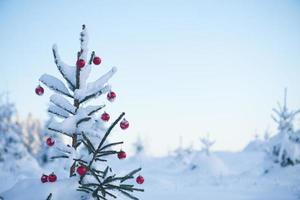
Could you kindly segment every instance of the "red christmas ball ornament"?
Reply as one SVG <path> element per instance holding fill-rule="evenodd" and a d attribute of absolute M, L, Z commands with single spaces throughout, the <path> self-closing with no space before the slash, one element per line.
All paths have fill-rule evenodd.
<path fill-rule="evenodd" d="M 55 182 L 57 180 L 57 176 L 53 173 L 51 173 L 48 177 L 48 181 L 51 182 Z"/>
<path fill-rule="evenodd" d="M 40 96 L 44 94 L 44 88 L 39 85 L 37 88 L 36 86 L 35 93 Z"/>
<path fill-rule="evenodd" d="M 105 112 L 101 115 L 101 119 L 104 121 L 109 121 L 110 117 L 111 116 L 107 113 Z"/>
<path fill-rule="evenodd" d="M 48 182 L 48 176 L 44 174 L 41 176 L 41 182 L 44 183 Z"/>
<path fill-rule="evenodd" d="M 80 176 L 84 176 L 87 172 L 87 170 L 88 170 L 86 166 L 80 166 L 77 168 L 77 172 Z"/>
<path fill-rule="evenodd" d="M 76 66 L 81 69 L 82 68 L 85 66 L 85 60 L 81 59 L 78 59 L 76 63 Z"/>
<path fill-rule="evenodd" d="M 101 59 L 100 57 L 96 56 L 93 58 L 93 63 L 96 65 L 100 65 L 102 60 Z"/>
<path fill-rule="evenodd" d="M 49 147 L 53 146 L 55 143 L 55 142 L 52 138 L 48 137 L 50 138 L 47 138 L 46 143 Z"/>
<path fill-rule="evenodd" d="M 116 93 L 112 91 L 110 91 L 107 95 L 107 97 L 108 101 L 113 102 L 114 101 L 116 97 Z"/>
<path fill-rule="evenodd" d="M 136 182 L 139 184 L 143 184 L 144 182 L 144 177 L 140 175 L 136 178 Z"/>
<path fill-rule="evenodd" d="M 121 129 L 125 130 L 126 129 L 129 127 L 129 122 L 125 119 L 123 119 L 120 123 L 120 125 Z"/>
<path fill-rule="evenodd" d="M 117 155 L 120 160 L 127 158 L 126 157 L 126 151 L 125 153 L 122 149 L 120 152 L 119 151 Z"/>

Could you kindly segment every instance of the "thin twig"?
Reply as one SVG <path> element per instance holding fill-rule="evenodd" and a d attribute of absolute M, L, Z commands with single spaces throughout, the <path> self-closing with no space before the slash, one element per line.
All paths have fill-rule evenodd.
<path fill-rule="evenodd" d="M 46 200 L 51 200 L 52 198 L 52 193 L 50 193 L 47 198 Z"/>

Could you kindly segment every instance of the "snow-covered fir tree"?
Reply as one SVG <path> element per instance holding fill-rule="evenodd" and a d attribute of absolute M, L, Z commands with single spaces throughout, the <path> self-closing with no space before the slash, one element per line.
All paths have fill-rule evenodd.
<path fill-rule="evenodd" d="M 67 84 L 52 75 L 46 74 L 42 75 L 39 81 L 55 92 L 50 98 L 51 105 L 49 107 L 48 112 L 56 116 L 48 125 L 48 130 L 58 134 L 62 134 L 70 138 L 71 142 L 67 145 L 51 137 L 47 138 L 47 145 L 60 151 L 53 159 L 67 159 L 69 166 L 69 176 L 78 180 L 79 187 L 73 189 L 78 192 L 78 199 L 101 199 L 118 198 L 120 194 L 132 199 L 139 199 L 131 193 L 144 190 L 136 187 L 133 183 L 128 181 L 136 177 L 136 182 L 141 185 L 145 179 L 139 174 L 141 168 L 136 169 L 125 175 L 117 175 L 109 164 L 107 156 L 115 155 L 121 160 L 126 158 L 126 152 L 119 147 L 124 142 L 108 142 L 107 139 L 118 123 L 122 130 L 129 128 L 129 122 L 124 118 L 125 112 L 121 113 L 117 119 L 110 123 L 110 115 L 106 112 L 102 111 L 105 105 L 88 105 L 89 101 L 105 94 L 110 103 L 116 98 L 116 94 L 111 90 L 111 86 L 107 84 L 108 80 L 116 73 L 117 69 L 114 67 L 95 81 L 88 82 L 88 78 L 94 66 L 101 64 L 101 59 L 93 51 L 88 59 L 88 33 L 85 25 L 83 25 L 80 35 L 80 49 L 77 54 L 77 61 L 75 66 L 68 65 L 62 61 L 58 52 L 56 44 L 52 48 L 56 66 Z M 44 175 L 40 178 L 43 183 L 48 181 L 55 182 L 57 178 L 55 172 L 49 175 Z M 44 88 L 40 84 L 36 89 L 36 93 L 41 96 L 44 92 Z M 55 191 L 47 197 L 51 198 Z M 101 117 L 96 114 L 102 112 Z M 71 104 L 70 100 L 74 101 Z"/>
<path fill-rule="evenodd" d="M 208 157 L 210 154 L 211 148 L 215 143 L 215 141 L 210 138 L 209 134 L 208 134 L 204 137 L 200 138 L 201 145 L 202 147 L 202 151 L 205 152 L 205 153 Z"/>
<path fill-rule="evenodd" d="M 23 142 L 21 137 L 22 133 L 22 129 L 21 125 L 16 122 L 13 119 L 16 113 L 15 105 L 9 101 L 7 97 L 3 96 L 0 99 L 0 162 L 2 162 L 1 166 L 2 169 L 14 172 L 18 171 L 23 166 L 21 160 L 25 160 L 32 161 L 33 159 L 29 154 Z"/>
<path fill-rule="evenodd" d="M 179 145 L 172 153 L 171 151 L 171 156 L 175 159 L 175 163 L 182 165 L 187 165 L 189 164 L 191 159 L 193 156 L 193 144 L 188 145 L 190 146 L 184 147 L 183 144 L 183 139 L 181 136 L 179 139 Z"/>
<path fill-rule="evenodd" d="M 296 115 L 300 113 L 300 110 L 289 110 L 287 106 L 287 89 L 285 89 L 284 94 L 283 106 L 278 102 L 278 108 L 273 108 L 274 115 L 272 115 L 273 120 L 277 123 L 277 133 L 274 137 L 270 138 L 270 152 L 275 162 L 280 163 L 281 166 L 293 165 L 300 162 L 300 144 L 299 129 L 297 132 L 294 128 L 294 122 Z"/>

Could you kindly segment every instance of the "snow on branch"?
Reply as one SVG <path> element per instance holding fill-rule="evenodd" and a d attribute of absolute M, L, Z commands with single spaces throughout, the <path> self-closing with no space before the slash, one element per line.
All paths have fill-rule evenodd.
<path fill-rule="evenodd" d="M 53 121 L 54 122 L 52 122 L 48 125 L 48 129 L 52 131 L 58 132 L 70 137 L 74 136 L 73 135 L 74 130 L 75 130 L 72 125 L 72 127 L 66 127 L 66 125 L 67 123 L 61 123 Z M 68 120 L 67 122 L 69 122 L 72 120 Z M 67 119 L 64 121 L 65 122 L 66 122 Z"/>
<path fill-rule="evenodd" d="M 74 94 L 75 98 L 79 100 L 81 102 L 83 102 L 91 98 L 96 97 L 110 90 L 110 86 L 106 85 L 105 85 L 110 78 L 116 73 L 117 69 L 118 68 L 114 67 L 112 69 L 95 81 L 91 83 L 87 84 L 88 85 L 84 88 L 79 89 L 75 90 Z"/>
<path fill-rule="evenodd" d="M 48 126 L 49 129 L 58 132 L 60 132 L 69 136 L 71 136 L 75 133 L 79 135 L 81 134 L 76 130 L 79 128 L 79 124 L 89 121 L 92 118 L 86 115 L 88 114 L 83 110 L 79 110 L 76 115 L 68 117 L 61 122 L 57 122 L 55 121 L 51 122 Z M 89 127 L 87 126 L 83 127 L 86 129 Z"/>
<path fill-rule="evenodd" d="M 88 63 L 85 67 L 80 70 L 79 81 L 79 88 L 85 88 L 86 84 L 86 82 L 90 74 L 91 70 L 91 65 L 88 65 Z"/>
<path fill-rule="evenodd" d="M 85 60 L 85 61 L 87 60 L 88 46 L 87 48 L 89 38 L 88 35 L 88 33 L 85 25 L 83 25 L 82 28 L 82 30 L 80 34 L 80 46 L 81 50 L 79 56 L 79 58 Z"/>
<path fill-rule="evenodd" d="M 109 85 L 107 85 L 105 86 L 98 91 L 96 91 L 93 93 L 89 95 L 85 96 L 84 97 L 80 99 L 80 103 L 82 103 L 92 98 L 94 98 L 101 95 L 102 94 L 106 93 L 111 90 L 111 86 Z"/>
<path fill-rule="evenodd" d="M 57 92 L 65 95 L 72 98 L 72 96 L 69 92 L 64 83 L 55 77 L 47 74 L 43 74 L 40 78 L 39 81 L 40 81 L 46 85 L 48 87 L 53 90 Z"/>
<path fill-rule="evenodd" d="M 58 128 L 59 127 L 59 123 L 57 122 L 52 122 L 47 126 L 49 127 L 47 127 L 49 131 L 56 132 L 63 134 L 67 136 L 72 137 L 72 134 L 64 132 L 64 131 Z"/>
<path fill-rule="evenodd" d="M 82 59 L 85 61 L 86 65 L 78 71 L 77 70 L 79 81 L 79 82 L 77 86 L 80 88 L 84 88 L 86 85 L 87 78 L 88 78 L 91 71 L 91 64 L 89 61 L 89 65 L 87 59 L 88 49 L 87 44 L 88 46 L 88 33 L 85 25 L 82 26 L 82 31 L 80 34 L 80 50 L 78 53 L 78 59 Z"/>
<path fill-rule="evenodd" d="M 87 106 L 85 109 L 89 116 L 90 116 L 97 112 L 106 106 L 104 105 L 100 105 L 98 106 Z"/>
<path fill-rule="evenodd" d="M 48 112 L 54 114 L 59 117 L 63 118 L 67 118 L 69 117 L 69 113 L 63 109 L 55 105 L 50 105 L 48 109 Z"/>
<path fill-rule="evenodd" d="M 71 114 L 75 114 L 76 109 L 70 102 L 60 95 L 56 94 L 54 94 L 50 97 L 50 101 L 57 106 L 62 109 L 66 111 Z"/>
<path fill-rule="evenodd" d="M 61 59 L 58 53 L 57 46 L 54 44 L 52 48 L 53 54 L 55 61 L 56 64 L 58 69 L 64 78 L 67 82 L 69 86 L 69 87 L 73 92 L 76 88 L 75 86 L 76 84 L 76 78 L 75 80 L 76 74 L 76 67 L 72 66 L 70 66 L 64 63 Z"/>

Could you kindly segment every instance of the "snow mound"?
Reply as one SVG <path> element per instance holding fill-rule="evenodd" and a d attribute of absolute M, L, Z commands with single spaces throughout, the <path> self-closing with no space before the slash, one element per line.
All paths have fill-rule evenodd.
<path fill-rule="evenodd" d="M 52 200 L 58 200 L 67 199 L 78 200 L 82 199 L 85 195 L 81 192 L 75 190 L 73 189 L 78 187 L 78 179 L 68 178 L 70 179 L 59 180 L 54 183 L 43 183 L 38 179 L 25 179 L 17 183 L 13 188 L 6 191 L 0 194 L 5 200 L 25 200 L 23 199 L 30 200 L 43 200 L 47 198 L 51 192 L 52 194 Z"/>
<path fill-rule="evenodd" d="M 216 156 L 212 155 L 207 155 L 203 153 L 199 153 L 195 155 L 190 165 L 189 164 L 189 169 L 194 170 L 204 175 L 219 176 L 224 176 L 229 175 L 231 174 L 229 169 L 221 159 Z"/>
<path fill-rule="evenodd" d="M 253 141 L 248 144 L 244 149 L 244 151 L 252 152 L 253 151 L 264 151 L 266 148 L 266 142 L 262 140 L 257 139 Z"/>

